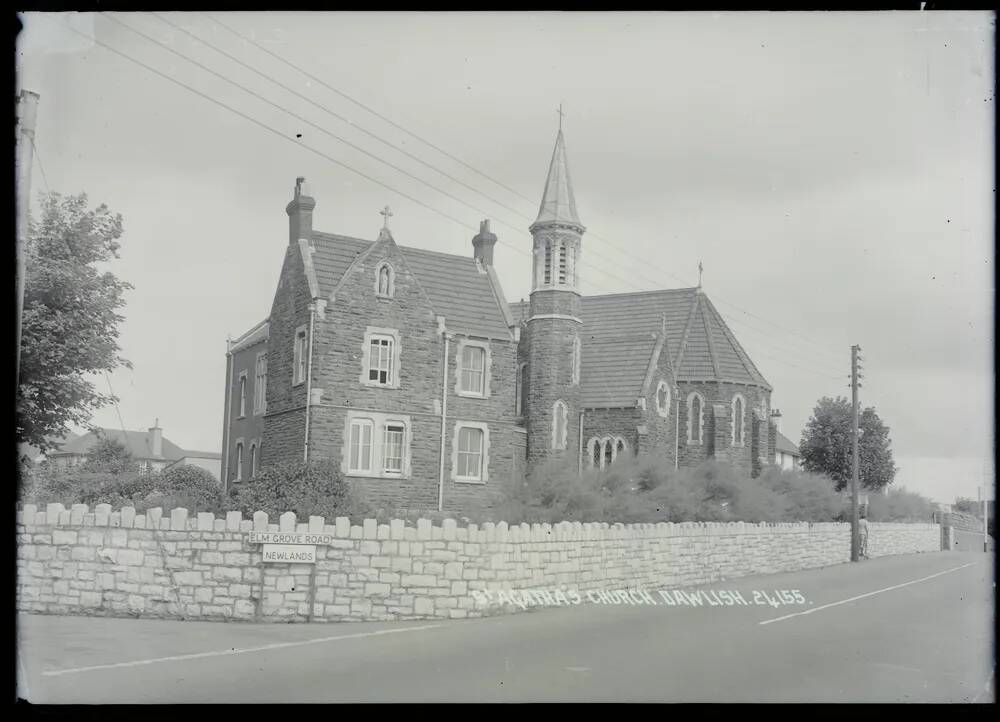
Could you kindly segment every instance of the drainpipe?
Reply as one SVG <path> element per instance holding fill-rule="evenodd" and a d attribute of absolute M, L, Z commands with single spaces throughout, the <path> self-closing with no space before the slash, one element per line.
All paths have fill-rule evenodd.
<path fill-rule="evenodd" d="M 232 386 L 233 356 L 231 351 L 232 345 L 231 339 L 227 337 L 227 348 L 226 357 L 227 361 L 226 370 L 226 386 L 224 416 L 223 447 L 222 452 L 222 466 L 221 471 L 223 491 L 224 495 L 228 493 L 229 448 L 230 428 L 230 415 Z"/>
<path fill-rule="evenodd" d="M 441 419 L 440 456 L 438 502 L 438 512 L 443 511 L 443 502 L 445 471 L 446 412 L 447 408 L 447 394 L 449 347 L 450 336 L 446 331 L 444 316 L 437 317 L 438 325 L 438 331 L 444 339 L 443 369 L 442 376 Z"/>
<path fill-rule="evenodd" d="M 675 390 L 676 403 L 675 418 L 675 470 L 679 469 L 679 419 L 680 397 L 679 390 Z"/>
<path fill-rule="evenodd" d="M 583 431 L 584 411 L 581 409 L 579 417 L 579 437 L 578 460 L 578 476 L 582 475 L 582 470 L 583 464 L 582 457 L 584 445 L 583 442 Z"/>
<path fill-rule="evenodd" d="M 312 356 L 314 323 L 316 306 L 314 301 L 309 304 L 310 317 L 308 343 L 307 357 L 306 386 L 305 427 L 304 456 L 304 462 L 308 462 L 309 458 L 309 437 L 311 410 L 312 401 L 311 396 L 312 364 Z"/>

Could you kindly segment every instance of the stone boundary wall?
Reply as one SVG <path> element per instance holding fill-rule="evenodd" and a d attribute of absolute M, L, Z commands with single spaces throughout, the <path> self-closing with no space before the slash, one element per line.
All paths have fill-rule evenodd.
<path fill-rule="evenodd" d="M 329 524 L 320 516 L 300 523 L 290 511 L 273 524 L 262 511 L 245 520 L 239 512 L 189 515 L 187 509 L 152 509 L 140 516 L 130 506 L 114 512 L 106 503 L 90 510 L 84 505 L 49 504 L 43 512 L 29 504 L 17 513 L 17 610 L 36 613 L 212 620 L 279 621 L 358 621 L 472 617 L 518 610 L 475 591 L 574 590 L 578 592 L 651 589 L 695 585 L 752 575 L 821 567 L 850 561 L 850 525 L 838 523 L 751 524 L 747 523 L 618 524 L 573 522 L 508 526 L 505 522 L 460 527 L 450 518 L 437 525 L 424 518 L 409 526 L 401 519 L 383 525 L 369 519 L 359 526 L 342 517 Z M 937 524 L 870 524 L 869 556 L 937 551 L 942 537 Z M 328 535 L 327 543 L 316 546 L 316 564 L 262 563 L 262 546 L 248 543 L 250 531 L 299 532 Z"/>

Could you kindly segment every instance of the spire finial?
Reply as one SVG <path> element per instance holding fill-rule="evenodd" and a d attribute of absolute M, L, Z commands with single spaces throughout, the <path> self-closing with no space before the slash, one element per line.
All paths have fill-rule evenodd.
<path fill-rule="evenodd" d="M 383 230 L 388 230 L 388 218 L 393 216 L 389 206 L 387 204 L 380 213 L 384 218 L 383 226 Z"/>
<path fill-rule="evenodd" d="M 701 261 L 699 261 L 698 268 L 699 272 L 698 283 L 698 288 L 702 288 L 703 265 Z"/>
<path fill-rule="evenodd" d="M 564 113 L 562 109 L 562 103 L 560 103 L 559 108 L 558 106 L 557 112 L 559 115 L 559 129 L 561 133 L 562 125 L 562 121 Z"/>

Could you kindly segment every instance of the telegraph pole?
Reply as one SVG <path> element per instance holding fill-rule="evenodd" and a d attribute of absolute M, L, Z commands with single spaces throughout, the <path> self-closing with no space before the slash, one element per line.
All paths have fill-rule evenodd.
<path fill-rule="evenodd" d="M 852 399 L 852 496 L 851 533 L 852 537 L 851 550 L 851 562 L 859 562 L 859 496 L 858 492 L 859 478 L 859 412 L 858 407 L 859 371 L 860 345 L 855 345 L 851 347 L 852 372 L 851 377 Z"/>
<path fill-rule="evenodd" d="M 20 354 L 25 271 L 25 251 L 30 199 L 30 187 L 36 115 L 39 97 L 36 93 L 22 89 L 17 103 L 18 119 L 17 211 L 16 264 L 16 311 L 17 315 L 16 328 L 16 383 L 19 387 Z"/>

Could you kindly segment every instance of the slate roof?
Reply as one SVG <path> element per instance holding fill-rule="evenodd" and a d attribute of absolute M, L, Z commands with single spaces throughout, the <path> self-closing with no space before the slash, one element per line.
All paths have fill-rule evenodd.
<path fill-rule="evenodd" d="M 801 457 L 801 453 L 796 445 L 779 431 L 776 436 L 775 443 L 776 452 L 782 452 L 795 457 Z"/>
<path fill-rule="evenodd" d="M 511 335 L 489 277 L 472 256 L 462 256 L 397 245 L 406 263 L 429 298 L 436 314 L 445 316 L 448 330 L 456 333 L 493 338 L 510 339 Z M 370 247 L 374 241 L 313 231 L 312 235 L 314 247 L 313 262 L 321 295 L 327 298 L 355 258 Z"/>
<path fill-rule="evenodd" d="M 582 341 L 581 389 L 583 405 L 588 408 L 633 406 L 640 393 L 656 337 L 665 323 L 667 352 L 680 381 L 721 381 L 771 387 L 750 359 L 710 300 L 697 288 L 644 292 L 583 297 L 581 301 Z M 510 307 L 515 320 L 525 315 L 527 303 L 513 303 Z M 645 365 L 638 362 L 645 353 Z"/>
<path fill-rule="evenodd" d="M 108 429 L 100 428 L 100 433 L 105 437 L 119 441 L 125 446 L 135 459 L 175 460 L 190 454 L 163 436 L 161 443 L 161 452 L 160 456 L 152 455 L 147 431 L 127 431 L 123 433 L 121 429 Z M 98 436 L 93 431 L 71 441 L 48 455 L 52 457 L 71 454 L 86 455 L 97 442 Z"/>

